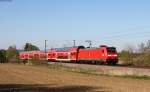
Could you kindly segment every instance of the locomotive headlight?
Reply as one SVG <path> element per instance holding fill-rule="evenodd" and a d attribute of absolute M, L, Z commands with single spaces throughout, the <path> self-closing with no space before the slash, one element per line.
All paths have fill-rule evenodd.
<path fill-rule="evenodd" d="M 109 55 L 107 56 L 113 56 L 111 55 L 107 54 Z"/>
<path fill-rule="evenodd" d="M 117 57 L 117 54 L 113 55 L 116 57 Z"/>

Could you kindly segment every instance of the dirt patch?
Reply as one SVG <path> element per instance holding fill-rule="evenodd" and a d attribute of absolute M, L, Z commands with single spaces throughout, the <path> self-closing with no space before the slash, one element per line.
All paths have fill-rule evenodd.
<path fill-rule="evenodd" d="M 124 78 L 112 77 L 102 76 L 86 75 L 72 72 L 68 72 L 60 70 L 52 69 L 48 69 L 47 67 L 35 66 L 27 66 L 16 64 L 0 64 L 0 92 L 11 92 L 9 91 L 14 92 L 13 90 L 15 90 L 18 92 L 149 92 L 150 88 L 149 86 L 150 84 L 150 80 L 144 80 L 136 79 Z"/>

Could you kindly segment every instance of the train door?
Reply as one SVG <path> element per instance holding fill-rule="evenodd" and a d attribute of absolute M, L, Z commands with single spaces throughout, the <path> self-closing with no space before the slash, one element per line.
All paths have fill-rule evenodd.
<path fill-rule="evenodd" d="M 71 52 L 70 55 L 70 59 L 71 61 L 75 61 L 76 59 L 77 53 L 75 52 Z"/>

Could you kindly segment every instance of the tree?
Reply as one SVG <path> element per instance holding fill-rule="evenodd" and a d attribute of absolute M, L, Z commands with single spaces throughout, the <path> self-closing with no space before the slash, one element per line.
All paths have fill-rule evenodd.
<path fill-rule="evenodd" d="M 30 43 L 26 43 L 24 47 L 24 51 L 29 51 L 40 50 L 37 46 L 33 45 Z"/>
<path fill-rule="evenodd" d="M 149 53 L 150 51 L 150 40 L 148 40 L 146 44 L 142 43 L 139 45 L 139 51 L 142 53 Z"/>
<path fill-rule="evenodd" d="M 123 64 L 126 64 L 131 65 L 132 63 L 132 53 L 130 51 L 124 50 L 119 53 L 120 58 L 123 62 Z"/>
<path fill-rule="evenodd" d="M 142 42 L 139 46 L 139 50 L 142 54 L 145 50 L 145 44 L 143 43 Z"/>
<path fill-rule="evenodd" d="M 147 46 L 147 49 L 150 49 L 150 40 L 148 40 L 147 44 L 146 48 Z"/>
<path fill-rule="evenodd" d="M 135 46 L 131 44 L 127 44 L 125 50 L 129 52 L 129 53 L 133 53 L 137 50 L 135 50 Z"/>
<path fill-rule="evenodd" d="M 133 65 L 134 51 L 135 47 L 132 45 L 127 45 L 125 50 L 122 50 L 119 54 L 121 60 L 122 60 L 124 64 Z"/>
<path fill-rule="evenodd" d="M 3 63 L 7 61 L 6 58 L 6 50 L 0 50 L 0 63 Z"/>
<path fill-rule="evenodd" d="M 6 56 L 9 62 L 10 61 L 16 61 L 17 58 L 19 54 L 16 48 L 16 46 L 9 46 L 9 47 L 6 52 Z"/>

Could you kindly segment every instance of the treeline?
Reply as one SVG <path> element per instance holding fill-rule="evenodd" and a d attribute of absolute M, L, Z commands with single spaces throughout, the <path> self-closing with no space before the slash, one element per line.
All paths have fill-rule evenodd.
<path fill-rule="evenodd" d="M 148 40 L 147 43 L 142 43 L 138 45 L 138 50 L 136 51 L 134 51 L 134 47 L 135 49 L 134 45 L 133 47 L 129 47 L 125 50 L 122 50 L 119 54 L 119 58 L 121 62 L 122 60 L 122 64 L 130 65 L 141 66 L 150 66 L 150 40 Z"/>
<path fill-rule="evenodd" d="M 16 46 L 9 46 L 7 50 L 1 49 L 0 52 L 0 63 L 14 62 L 19 62 L 19 54 L 20 50 L 18 50 L 17 51 Z M 22 50 L 27 51 L 40 50 L 38 47 L 30 43 L 26 43 L 24 46 L 24 49 Z"/>

